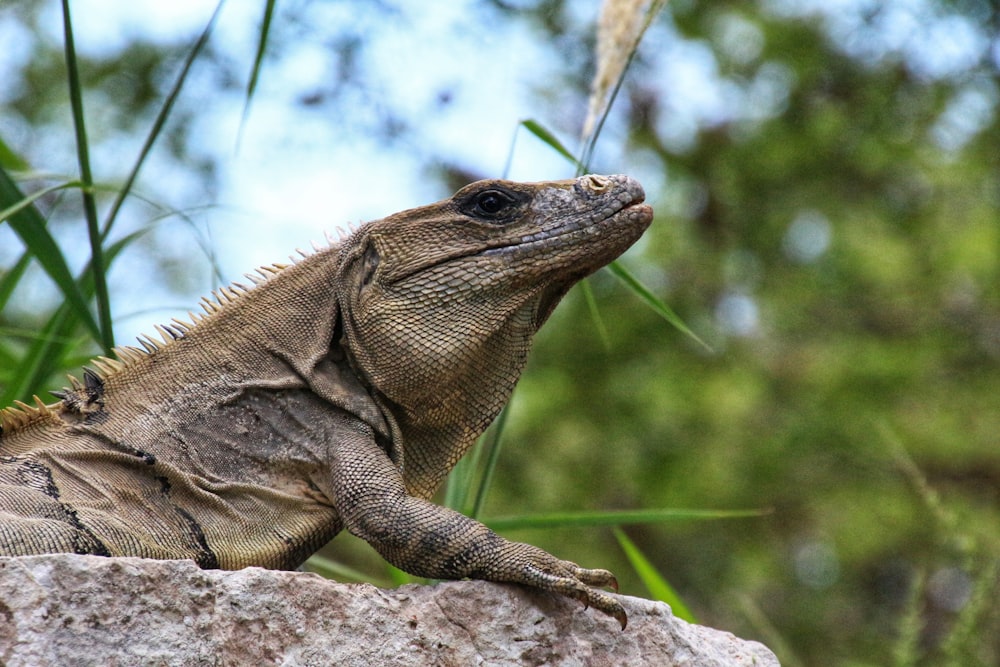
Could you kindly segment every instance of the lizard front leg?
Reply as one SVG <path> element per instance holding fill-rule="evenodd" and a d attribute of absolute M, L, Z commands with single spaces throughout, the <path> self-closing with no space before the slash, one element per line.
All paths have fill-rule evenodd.
<path fill-rule="evenodd" d="M 627 620 L 625 610 L 613 597 L 595 588 L 608 586 L 617 589 L 615 577 L 607 570 L 581 568 L 574 563 L 561 560 L 534 546 L 507 540 L 480 523 L 454 511 L 407 494 L 401 474 L 373 439 L 360 435 L 335 445 L 330 486 L 332 499 L 348 530 L 369 543 L 388 561 L 408 573 L 429 578 L 452 579 L 470 578 L 522 584 L 572 597 L 617 619 L 624 630 Z"/>

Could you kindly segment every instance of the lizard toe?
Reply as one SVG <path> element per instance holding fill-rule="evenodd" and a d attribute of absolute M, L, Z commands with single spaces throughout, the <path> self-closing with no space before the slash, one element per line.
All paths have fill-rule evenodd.
<path fill-rule="evenodd" d="M 613 573 L 607 570 L 601 569 L 586 569 L 573 565 L 573 576 L 580 581 L 590 586 L 603 587 L 608 587 L 617 592 L 619 588 L 617 580 Z"/>
<path fill-rule="evenodd" d="M 578 600 L 587 607 L 591 607 L 616 619 L 624 630 L 627 624 L 627 615 L 621 604 L 610 595 L 593 587 L 610 587 L 617 591 L 617 580 L 611 572 L 601 569 L 585 569 L 567 561 L 561 561 L 550 556 L 542 562 L 529 566 L 525 575 L 525 583 Z"/>

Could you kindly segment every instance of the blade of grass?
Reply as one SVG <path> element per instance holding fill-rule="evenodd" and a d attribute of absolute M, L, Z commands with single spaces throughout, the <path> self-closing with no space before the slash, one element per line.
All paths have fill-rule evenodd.
<path fill-rule="evenodd" d="M 69 304 L 64 302 L 49 319 L 12 374 L 18 380 L 8 385 L 0 395 L 0 405 L 8 405 L 15 399 L 24 399 L 43 390 L 43 384 L 60 366 L 72 344 L 74 332 L 80 321 L 75 310 Z M 109 263 L 130 243 L 146 230 L 140 230 L 121 239 L 108 247 L 106 257 Z M 90 295 L 94 289 L 91 268 L 89 264 L 82 271 L 78 286 L 82 294 Z"/>
<path fill-rule="evenodd" d="M 922 630 L 923 597 L 926 590 L 926 573 L 922 570 L 917 570 L 909 583 L 909 590 L 903 607 L 903 611 L 899 616 L 897 623 L 896 637 L 892 647 L 893 667 L 911 667 L 917 664 L 923 651 L 920 645 Z"/>
<path fill-rule="evenodd" d="M 491 426 L 483 435 L 467 456 L 461 458 L 448 475 L 443 502 L 444 506 L 451 508 L 473 518 L 478 518 L 492 481 L 501 448 L 501 435 L 505 427 L 509 412 L 506 406 Z M 486 464 L 480 465 L 485 453 Z"/>
<path fill-rule="evenodd" d="M 66 303 L 76 319 L 83 323 L 95 340 L 101 340 L 100 330 L 91 312 L 86 299 L 73 276 L 59 247 L 47 229 L 45 220 L 34 205 L 18 206 L 26 198 L 6 171 L 0 166 L 0 206 L 19 209 L 7 218 L 7 222 L 25 245 L 27 249 L 38 261 L 60 291 Z"/>
<path fill-rule="evenodd" d="M 650 307 L 658 314 L 683 333 L 699 344 L 708 352 L 713 352 L 712 348 L 693 332 L 674 311 L 621 265 L 617 260 L 608 265 L 608 270 L 623 282 Z"/>
<path fill-rule="evenodd" d="M 618 511 L 557 513 L 517 517 L 502 517 L 485 520 L 486 525 L 495 530 L 567 528 L 606 526 L 615 526 L 629 524 L 655 523 L 674 520 L 700 520 L 746 518 L 762 516 L 768 514 L 770 510 L 753 509 L 731 510 L 716 510 L 667 508 L 661 509 Z"/>
<path fill-rule="evenodd" d="M 580 282 L 580 289 L 582 290 L 592 321 L 605 350 L 610 352 L 611 346 L 610 338 L 602 317 L 589 279 L 585 279 Z"/>
<path fill-rule="evenodd" d="M 15 328 L 7 327 L 0 327 L 0 337 L 8 339 L 20 339 L 32 341 L 37 340 L 41 337 L 39 333 L 36 329 Z M 71 338 L 59 339 L 59 342 L 65 343 L 78 342 L 78 339 Z M 82 365 L 87 363 L 92 358 L 91 356 L 81 357 L 80 364 Z"/>
<path fill-rule="evenodd" d="M 523 127 L 547 145 L 564 157 L 577 168 L 578 173 L 582 173 L 582 166 L 575 157 L 557 138 L 553 133 L 536 121 L 532 119 L 526 119 L 519 122 Z"/>
<path fill-rule="evenodd" d="M 496 421 L 488 433 L 487 447 L 488 455 L 476 495 L 469 514 L 473 518 L 478 519 L 484 506 L 487 493 L 491 487 L 497 464 L 502 447 L 501 437 L 506 426 L 509 413 L 509 406 L 505 406 L 501 411 Z"/>
<path fill-rule="evenodd" d="M 52 192 L 72 187 L 82 187 L 82 182 L 78 181 L 69 181 L 44 188 L 27 196 L 15 203 L 0 211 L 0 223 L 8 219 L 18 212 L 27 208 L 40 198 Z"/>
<path fill-rule="evenodd" d="M 620 528 L 615 528 L 613 532 L 618 542 L 633 568 L 653 598 L 668 604 L 675 616 L 690 623 L 697 623 L 696 618 L 669 583 L 652 564 L 645 555 Z"/>
<path fill-rule="evenodd" d="M 67 347 L 64 338 L 57 333 L 69 329 L 66 325 L 67 321 L 76 322 L 66 307 L 62 305 L 50 318 L 40 331 L 37 338 L 22 358 L 12 374 L 12 380 L 0 397 L 0 405 L 8 405 L 15 399 L 26 399 L 38 393 L 40 384 L 59 366 Z"/>
<path fill-rule="evenodd" d="M 17 171 L 27 171 L 29 167 L 28 163 L 19 155 L 11 149 L 7 143 L 0 137 L 0 166 L 9 169 Z"/>
<path fill-rule="evenodd" d="M 969 598 L 959 612 L 941 646 L 941 652 L 945 659 L 940 664 L 944 667 L 961 667 L 975 663 L 973 646 L 987 625 L 981 621 L 990 611 L 995 603 L 1000 562 L 996 557 L 992 556 L 982 564 L 980 573 L 973 579 L 973 587 Z"/>
<path fill-rule="evenodd" d="M 388 576 L 394 586 L 400 586 L 417 582 L 422 580 L 422 579 L 406 572 L 386 562 L 385 568 Z M 432 581 L 441 581 L 439 580 L 429 580 Z"/>
<path fill-rule="evenodd" d="M 740 608 L 761 641 L 777 655 L 781 657 L 781 667 L 805 667 L 805 662 L 797 655 L 784 635 L 767 616 L 761 607 L 749 595 L 738 595 L 733 606 Z"/>
<path fill-rule="evenodd" d="M 81 191 L 90 244 L 95 299 L 98 313 L 99 331 L 100 335 L 98 341 L 108 355 L 114 346 L 114 340 L 109 297 L 106 279 L 107 274 L 93 188 L 93 180 L 89 157 L 89 144 L 86 131 L 82 95 L 73 34 L 69 0 L 62 0 L 64 45 L 71 110 L 75 130 L 77 154 L 82 184 Z"/>
<path fill-rule="evenodd" d="M 21 256 L 0 279 L 0 311 L 4 308 L 11 295 L 18 284 L 25 271 L 30 263 L 31 255 L 29 252 L 25 252 Z"/>
<path fill-rule="evenodd" d="M 448 475 L 445 487 L 445 492 L 442 502 L 444 506 L 461 512 L 466 508 L 481 455 L 483 442 L 476 444 L 468 454 L 460 459 Z"/>
<path fill-rule="evenodd" d="M 101 233 L 101 239 L 105 241 L 125 200 L 131 193 L 135 181 L 141 168 L 163 128 L 186 80 L 193 63 L 207 42 L 221 9 L 224 0 L 220 0 L 205 27 L 186 58 L 179 74 L 165 100 L 145 140 L 137 158 L 124 183 L 118 192 L 110 208 Z"/>
<path fill-rule="evenodd" d="M 275 6 L 275 0 L 266 0 L 255 57 L 247 87 L 244 106 L 242 112 L 238 133 L 238 137 L 242 136 L 243 129 L 248 115 L 251 102 L 256 90 L 265 52 Z"/>
<path fill-rule="evenodd" d="M 334 560 L 318 554 L 314 554 L 303 564 L 303 568 L 307 571 L 319 574 L 325 578 L 340 581 L 365 582 L 371 581 L 371 576 L 367 573 L 352 568 Z"/>
<path fill-rule="evenodd" d="M 15 363 L 15 355 L 2 344 L 0 344 L 0 384 L 4 384 L 8 381 L 6 378 L 7 369 L 11 368 Z M 6 336 L 5 332 L 0 328 L 0 341 L 7 337 Z"/>

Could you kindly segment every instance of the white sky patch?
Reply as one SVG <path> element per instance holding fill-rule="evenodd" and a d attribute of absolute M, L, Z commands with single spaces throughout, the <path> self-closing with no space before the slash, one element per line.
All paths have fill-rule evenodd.
<path fill-rule="evenodd" d="M 84 56 L 105 57 L 119 52 L 137 38 L 163 43 L 179 40 L 198 34 L 211 15 L 216 3 L 203 0 L 171 0 L 167 2 L 145 1 L 122 2 L 118 0 L 73 0 L 70 5 L 76 51 Z M 63 37 L 63 20 L 61 4 L 49 1 L 44 12 L 44 25 L 48 26 L 46 37 L 61 44 Z M 230 3 L 231 5 L 247 7 L 252 4 L 256 7 L 257 3 Z"/>

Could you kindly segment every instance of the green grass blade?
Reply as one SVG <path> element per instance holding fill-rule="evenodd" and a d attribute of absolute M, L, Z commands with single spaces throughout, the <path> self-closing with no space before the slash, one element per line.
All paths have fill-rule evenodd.
<path fill-rule="evenodd" d="M 653 599 L 667 603 L 675 616 L 690 623 L 697 623 L 697 619 L 669 583 L 659 572 L 642 552 L 620 528 L 614 528 L 614 535 L 637 575 L 640 577 Z"/>
<path fill-rule="evenodd" d="M 34 205 L 20 206 L 21 202 L 26 198 L 6 171 L 0 167 L 0 204 L 4 209 L 17 208 L 15 212 L 7 218 L 7 222 L 25 245 L 27 249 L 38 261 L 60 291 L 68 308 L 72 311 L 73 316 L 83 323 L 95 340 L 101 340 L 100 330 L 88 306 L 87 300 L 79 288 L 69 269 L 62 252 L 49 232 L 44 219 Z"/>
<path fill-rule="evenodd" d="M 266 0 L 264 14 L 262 18 L 256 53 L 246 91 L 245 100 L 240 122 L 239 135 L 241 135 L 248 115 L 251 102 L 256 90 L 265 53 L 275 6 L 275 0 Z"/>
<path fill-rule="evenodd" d="M 959 612 L 941 645 L 941 652 L 945 659 L 940 664 L 944 667 L 963 667 L 977 662 L 974 648 L 977 637 L 987 626 L 986 618 L 994 608 L 1000 571 L 1000 561 L 992 554 L 986 562 L 982 562 L 980 572 L 973 578 L 973 587 L 969 598 Z"/>
<path fill-rule="evenodd" d="M 909 583 L 909 589 L 901 613 L 898 617 L 894 643 L 892 647 L 893 667 L 911 667 L 917 664 L 923 652 L 921 645 L 923 601 L 926 590 L 926 573 L 919 568 Z"/>
<path fill-rule="evenodd" d="M 611 348 L 610 337 L 602 317 L 589 279 L 584 279 L 580 284 L 580 288 L 583 293 L 592 321 L 605 350 L 610 352 Z"/>
<path fill-rule="evenodd" d="M 86 133 L 82 94 L 74 42 L 69 0 L 62 0 L 64 39 L 64 46 L 72 116 L 75 130 L 77 154 L 82 184 L 81 191 L 90 244 L 95 299 L 97 308 L 100 334 L 98 340 L 107 355 L 114 346 L 114 340 L 109 297 L 106 279 L 107 274 L 93 188 L 93 180 L 89 157 L 89 142 Z"/>
<path fill-rule="evenodd" d="M 42 329 L 35 340 L 12 373 L 10 382 L 0 396 L 0 405 L 8 405 L 15 399 L 27 399 L 39 392 L 39 387 L 59 366 L 68 346 L 58 333 L 67 330 L 67 321 L 74 321 L 69 314 L 68 308 L 64 305 L 57 310 Z"/>
<path fill-rule="evenodd" d="M 472 482 L 477 465 L 480 447 L 477 443 L 467 455 L 461 458 L 449 473 L 446 482 L 444 496 L 441 503 L 446 507 L 461 512 L 466 505 L 471 491 Z"/>
<path fill-rule="evenodd" d="M 525 119 L 519 123 L 532 134 L 542 141 L 568 160 L 579 171 L 582 167 L 573 154 L 557 139 L 555 135 L 538 122 L 532 119 Z"/>
<path fill-rule="evenodd" d="M 35 201 L 48 194 L 63 189 L 74 187 L 82 187 L 81 181 L 69 181 L 44 188 L 28 196 L 0 211 L 0 222 L 6 221 L 17 213 L 31 206 Z"/>
<path fill-rule="evenodd" d="M 16 358 L 14 354 L 2 344 L 7 334 L 0 328 L 0 385 L 8 384 L 7 370 L 13 367 L 16 362 Z"/>
<path fill-rule="evenodd" d="M 505 407 L 492 425 L 480 439 L 470 452 L 454 466 L 447 479 L 443 501 L 443 505 L 474 518 L 478 518 L 491 485 L 501 449 L 501 437 L 510 411 Z M 481 464 L 485 455 L 485 463 Z"/>
<path fill-rule="evenodd" d="M 447 478 L 444 497 L 442 502 L 444 506 L 462 513 L 467 513 L 480 466 L 480 461 L 487 445 L 487 440 L 484 434 L 465 456 L 460 459 L 452 469 Z"/>
<path fill-rule="evenodd" d="M 23 158 L 10 148 L 8 144 L 0 137 L 0 166 L 15 171 L 26 171 L 31 167 Z"/>
<path fill-rule="evenodd" d="M 10 376 L 17 379 L 6 386 L 0 396 L 0 405 L 8 405 L 15 399 L 25 399 L 46 389 L 44 382 L 60 367 L 69 350 L 73 347 L 74 333 L 80 321 L 75 310 L 65 301 L 50 318 Z M 106 256 L 109 263 L 130 243 L 145 231 L 141 230 L 121 239 L 108 247 Z M 82 272 L 78 287 L 82 294 L 91 294 L 94 288 L 91 268 L 88 264 Z"/>
<path fill-rule="evenodd" d="M 502 435 L 507 423 L 509 412 L 509 406 L 504 406 L 497 419 L 488 432 L 488 438 L 485 444 L 488 454 L 476 495 L 468 516 L 478 519 L 481 514 L 487 494 L 491 486 L 502 447 Z"/>
<path fill-rule="evenodd" d="M 314 554 L 303 564 L 303 568 L 307 571 L 321 575 L 325 578 L 343 582 L 367 582 L 371 580 L 371 576 L 364 572 L 352 568 L 332 559 L 318 554 Z"/>
<path fill-rule="evenodd" d="M 186 58 L 179 74 L 165 100 L 145 140 L 137 158 L 124 183 L 118 191 L 105 220 L 101 235 L 102 240 L 106 239 L 126 198 L 130 195 L 135 181 L 147 157 L 165 125 L 193 64 L 207 42 L 222 6 L 221 0 Z"/>
<path fill-rule="evenodd" d="M 414 583 L 420 581 L 427 581 L 423 579 L 410 574 L 386 562 L 386 572 L 393 586 L 397 587 L 403 585 Z M 432 581 L 441 581 L 439 580 L 429 580 Z"/>
<path fill-rule="evenodd" d="M 0 277 L 0 311 L 5 307 L 10 297 L 30 263 L 31 255 L 29 252 L 24 252 L 21 256 L 9 270 Z"/>
<path fill-rule="evenodd" d="M 712 510 L 667 508 L 661 509 L 614 511 L 556 513 L 516 517 L 502 517 L 484 520 L 485 524 L 495 530 L 570 528 L 609 526 L 633 524 L 657 523 L 676 520 L 704 520 L 746 518 L 762 516 L 768 514 L 770 510 L 753 509 L 731 510 Z"/>
<path fill-rule="evenodd" d="M 32 341 L 37 340 L 41 338 L 40 332 L 33 328 L 0 327 L 0 338 L 13 339 L 20 339 Z M 79 363 L 75 367 L 82 366 L 89 362 L 92 357 L 88 356 L 84 356 L 79 359 Z M 56 339 L 60 342 L 70 344 L 68 343 L 78 342 L 78 339 L 64 338 L 62 339 Z M 10 364 L 16 365 L 16 358 L 12 358 L 8 360 Z"/>
<path fill-rule="evenodd" d="M 627 285 L 632 291 L 658 314 L 683 333 L 699 344 L 708 352 L 713 352 L 712 348 L 693 332 L 674 311 L 621 265 L 616 261 L 608 265 L 608 270 Z"/>

